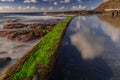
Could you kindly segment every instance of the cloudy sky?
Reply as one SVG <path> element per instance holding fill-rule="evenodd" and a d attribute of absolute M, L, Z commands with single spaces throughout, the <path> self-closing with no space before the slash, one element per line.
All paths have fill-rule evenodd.
<path fill-rule="evenodd" d="M 85 9 L 89 10 L 94 8 L 100 4 L 101 3 L 105 1 L 106 0 L 0 0 L 0 12 L 36 12 L 51 11 L 58 11 L 73 10 L 81 10 Z"/>

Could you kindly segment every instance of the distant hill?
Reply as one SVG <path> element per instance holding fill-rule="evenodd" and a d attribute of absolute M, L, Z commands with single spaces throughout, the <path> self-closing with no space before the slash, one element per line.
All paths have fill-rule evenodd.
<path fill-rule="evenodd" d="M 120 9 L 120 0 L 109 0 L 103 3 L 94 10 L 98 10 L 111 9 L 117 9 L 115 8 Z"/>

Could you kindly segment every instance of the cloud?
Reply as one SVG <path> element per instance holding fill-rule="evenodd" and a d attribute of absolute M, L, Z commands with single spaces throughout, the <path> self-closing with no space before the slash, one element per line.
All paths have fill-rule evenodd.
<path fill-rule="evenodd" d="M 77 2 L 81 2 L 81 0 L 76 0 Z"/>
<path fill-rule="evenodd" d="M 20 6 L 16 7 L 10 6 L 6 5 L 8 6 L 0 6 L 0 12 L 29 12 L 38 11 L 38 8 L 34 6 Z"/>
<path fill-rule="evenodd" d="M 24 3 L 36 3 L 38 1 L 36 0 L 24 0 Z"/>
<path fill-rule="evenodd" d="M 69 0 L 64 0 L 60 1 L 60 3 L 69 3 L 71 1 Z"/>
<path fill-rule="evenodd" d="M 19 6 L 18 9 L 20 11 L 30 11 L 34 10 L 34 11 L 39 9 L 34 6 L 24 6 L 26 7 Z"/>
<path fill-rule="evenodd" d="M 61 7 L 57 10 L 62 11 L 66 8 L 63 6 Z"/>
<path fill-rule="evenodd" d="M 59 3 L 55 2 L 54 1 L 53 5 L 57 5 Z"/>
<path fill-rule="evenodd" d="M 5 2 L 14 2 L 14 0 L 0 0 L 0 1 Z"/>
<path fill-rule="evenodd" d="M 46 8 L 45 7 L 41 7 L 40 10 L 41 11 L 46 11 Z"/>
<path fill-rule="evenodd" d="M 96 8 L 92 6 L 91 9 L 92 10 Z"/>
<path fill-rule="evenodd" d="M 53 7 L 49 7 L 48 10 L 50 11 L 54 11 L 54 8 Z"/>
<path fill-rule="evenodd" d="M 82 6 L 80 5 L 78 6 L 72 6 L 71 10 L 82 10 L 86 9 L 86 6 Z"/>
<path fill-rule="evenodd" d="M 0 6 L 0 11 L 2 11 L 9 12 L 14 10 L 15 9 L 11 6 L 5 5 L 7 6 Z"/>

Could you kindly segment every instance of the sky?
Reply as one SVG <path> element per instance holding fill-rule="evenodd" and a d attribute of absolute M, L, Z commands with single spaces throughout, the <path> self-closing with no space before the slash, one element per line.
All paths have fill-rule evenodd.
<path fill-rule="evenodd" d="M 0 12 L 39 12 L 54 11 L 63 11 L 78 10 L 89 10 L 93 9 L 103 2 L 107 0 L 0 0 Z"/>

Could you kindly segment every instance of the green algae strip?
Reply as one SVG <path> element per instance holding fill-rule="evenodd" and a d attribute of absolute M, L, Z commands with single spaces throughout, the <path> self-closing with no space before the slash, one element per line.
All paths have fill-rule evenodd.
<path fill-rule="evenodd" d="M 12 75 L 12 77 L 8 80 L 19 80 L 23 79 L 27 77 L 32 77 L 35 73 L 36 66 L 36 62 L 40 62 L 42 65 L 47 64 L 48 64 L 52 55 L 52 52 L 49 51 L 58 49 L 56 47 L 56 46 L 58 43 L 62 35 L 62 34 L 70 21 L 74 18 L 73 16 L 68 18 L 67 18 L 62 22 L 56 25 L 56 27 L 44 37 L 42 39 L 38 44 L 37 46 L 37 50 L 31 52 L 27 61 L 26 60 L 21 70 Z"/>

